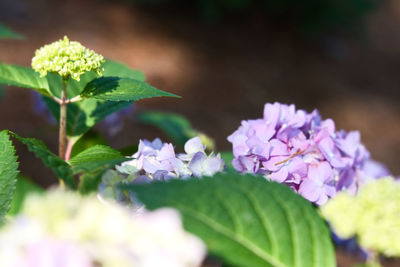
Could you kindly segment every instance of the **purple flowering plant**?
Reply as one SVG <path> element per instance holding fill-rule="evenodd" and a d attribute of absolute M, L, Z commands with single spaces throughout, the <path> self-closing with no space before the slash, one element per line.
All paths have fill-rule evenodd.
<path fill-rule="evenodd" d="M 102 121 L 112 122 L 107 127 L 113 132 L 121 128 L 121 114 L 129 113 L 133 103 L 144 98 L 177 96 L 149 86 L 142 73 L 117 62 L 108 60 L 81 45 L 65 38 L 39 49 L 32 61 L 32 68 L 0 63 L 0 83 L 27 88 L 41 95 L 38 107 L 51 113 L 58 125 L 59 149 L 57 156 L 41 140 L 22 137 L 9 130 L 0 131 L 0 230 L 2 266 L 17 266 L 22 261 L 27 267 L 66 266 L 64 259 L 69 259 L 74 266 L 177 266 L 200 266 L 206 250 L 225 264 L 232 266 L 335 266 L 334 249 L 329 230 L 315 205 L 323 205 L 339 191 L 347 191 L 354 194 L 368 181 L 387 174 L 387 170 L 381 165 L 371 160 L 369 152 L 361 142 L 359 132 L 337 131 L 331 119 L 323 120 L 317 111 L 296 110 L 295 106 L 277 103 L 265 105 L 263 118 L 245 121 L 228 139 L 233 145 L 233 161 L 226 161 L 230 153 L 213 152 L 215 144 L 211 138 L 191 128 L 190 123 L 178 116 L 152 112 L 141 115 L 141 120 L 164 130 L 178 144 L 163 142 L 158 137 L 152 141 L 145 139 L 139 140 L 138 150 L 126 157 L 118 150 L 107 146 L 100 137 L 93 143 L 80 144 L 91 128 Z M 22 143 L 53 172 L 59 181 L 57 189 L 46 191 L 18 176 L 18 163 L 12 141 Z M 156 216 L 149 212 L 162 207 L 174 208 L 166 212 L 155 212 Z M 145 231 L 139 231 L 135 222 L 144 221 Z"/>
<path fill-rule="evenodd" d="M 370 154 L 360 140 L 360 133 L 356 131 L 347 132 L 343 130 L 337 132 L 334 121 L 330 119 L 323 120 L 317 110 L 309 113 L 303 110 L 296 110 L 295 106 L 277 103 L 266 103 L 264 109 L 264 115 L 262 119 L 243 121 L 240 127 L 228 137 L 228 141 L 232 143 L 234 158 L 232 162 L 233 167 L 240 173 L 251 173 L 263 175 L 266 179 L 286 184 L 305 198 L 318 205 L 322 205 L 330 198 L 334 197 L 337 191 L 345 190 L 355 194 L 360 186 L 369 180 L 387 175 L 384 168 L 370 159 Z"/>

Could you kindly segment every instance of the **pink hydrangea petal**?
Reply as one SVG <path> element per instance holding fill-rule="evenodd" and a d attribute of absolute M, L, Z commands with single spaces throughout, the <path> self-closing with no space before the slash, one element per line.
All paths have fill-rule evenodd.
<path fill-rule="evenodd" d="M 276 171 L 282 168 L 283 164 L 280 164 L 278 163 L 282 162 L 288 158 L 285 156 L 277 156 L 275 157 L 271 157 L 269 160 L 262 162 L 263 167 L 267 170 L 272 171 Z"/>
<path fill-rule="evenodd" d="M 335 143 L 340 150 L 346 154 L 351 157 L 355 157 L 355 155 L 360 143 L 360 133 L 357 131 L 350 131 L 345 138 L 341 139 L 337 139 Z"/>
<path fill-rule="evenodd" d="M 321 194 L 320 194 L 319 198 L 314 202 L 319 206 L 320 206 L 326 203 L 328 200 L 329 199 L 327 195 L 323 193 Z"/>
<path fill-rule="evenodd" d="M 273 156 L 289 156 L 289 153 L 287 144 L 286 144 L 281 141 L 277 139 L 273 139 L 269 142 L 271 149 L 270 155 Z"/>
<path fill-rule="evenodd" d="M 336 188 L 334 186 L 328 185 L 324 185 L 324 191 L 327 196 L 331 198 L 335 196 L 336 194 Z"/>
<path fill-rule="evenodd" d="M 313 202 L 317 201 L 320 196 L 321 190 L 320 186 L 313 180 L 309 179 L 305 179 L 300 185 L 298 193 L 310 201 Z"/>
<path fill-rule="evenodd" d="M 298 128 L 302 127 L 305 124 L 306 120 L 306 112 L 302 110 L 298 110 L 293 117 L 289 120 L 288 125 L 292 126 L 290 127 Z"/>
<path fill-rule="evenodd" d="M 266 124 L 265 121 L 261 121 L 261 123 L 257 125 L 254 126 L 254 129 L 256 133 L 255 135 L 261 140 L 265 142 L 271 139 L 271 138 L 275 133 L 275 127 L 273 127 L 269 125 Z"/>
<path fill-rule="evenodd" d="M 323 121 L 321 125 L 321 128 L 325 129 L 329 135 L 331 135 L 335 133 L 335 124 L 333 120 L 331 119 L 327 119 Z"/>
<path fill-rule="evenodd" d="M 293 175 L 294 175 L 297 177 L 295 178 L 304 177 L 307 175 L 307 165 L 301 158 L 297 157 L 296 157 L 291 160 L 287 167 L 289 172 Z"/>
<path fill-rule="evenodd" d="M 307 139 L 303 132 L 299 132 L 299 134 L 292 138 L 291 138 L 289 143 L 292 148 L 292 153 L 294 153 L 298 150 L 300 151 L 304 151 L 308 149 L 311 145 L 311 140 Z"/>
<path fill-rule="evenodd" d="M 331 167 L 329 163 L 325 162 L 322 162 L 318 164 L 311 164 L 308 169 L 308 178 L 312 180 L 325 182 L 332 178 L 333 172 Z"/>
<path fill-rule="evenodd" d="M 270 174 L 270 178 L 274 181 L 279 182 L 277 183 L 281 183 L 283 182 L 287 179 L 288 175 L 288 171 L 286 167 L 284 167 L 279 170 Z"/>
<path fill-rule="evenodd" d="M 276 101 L 274 104 L 266 103 L 264 107 L 264 119 L 268 125 L 271 125 L 274 129 L 280 117 L 280 106 L 282 106 L 278 103 Z"/>

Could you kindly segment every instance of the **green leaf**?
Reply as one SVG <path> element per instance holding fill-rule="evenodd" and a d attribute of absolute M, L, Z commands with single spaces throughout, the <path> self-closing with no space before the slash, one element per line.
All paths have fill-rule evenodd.
<path fill-rule="evenodd" d="M 129 157 L 136 153 L 138 150 L 138 145 L 134 144 L 136 145 L 131 145 L 124 147 L 118 150 L 120 151 L 122 155 Z"/>
<path fill-rule="evenodd" d="M 80 94 L 84 87 L 92 80 L 98 77 L 97 73 L 92 72 L 88 72 L 80 76 L 80 81 L 77 81 L 73 79 L 68 79 L 67 86 L 67 96 L 68 98 L 72 98 Z M 48 79 L 50 90 L 54 96 L 60 98 L 61 96 L 62 84 L 62 79 L 58 74 L 52 73 L 48 73 L 46 76 L 47 80 Z"/>
<path fill-rule="evenodd" d="M 0 62 L 0 84 L 4 84 L 13 86 L 32 89 L 37 91 L 45 95 L 50 96 L 51 94 L 49 87 L 48 80 L 45 78 L 41 78 L 39 74 L 32 69 L 20 66 L 12 65 L 5 64 Z"/>
<path fill-rule="evenodd" d="M 24 177 L 20 175 L 17 180 L 15 193 L 13 198 L 11 202 L 11 207 L 8 213 L 8 215 L 13 215 L 11 216 L 18 214 L 22 207 L 26 196 L 32 193 L 43 193 L 44 191 L 45 190 L 27 178 Z"/>
<path fill-rule="evenodd" d="M 75 142 L 92 127 L 99 122 L 109 115 L 131 105 L 131 103 L 127 102 L 113 102 L 105 101 L 94 99 L 85 99 L 75 103 L 68 104 L 67 109 L 67 134 L 69 138 L 74 140 Z M 51 99 L 47 97 L 43 97 L 43 99 L 47 105 L 51 112 L 58 122 L 59 120 L 60 105 Z"/>
<path fill-rule="evenodd" d="M 103 171 L 91 173 L 87 173 L 83 174 L 80 178 L 79 191 L 82 194 L 88 194 L 99 191 L 98 190 L 98 188 L 101 182 L 102 176 L 105 170 Z"/>
<path fill-rule="evenodd" d="M 82 174 L 80 177 L 79 191 L 83 194 L 87 194 L 97 190 L 100 182 L 101 182 L 101 177 L 105 170 L 130 159 L 125 157 L 118 151 L 111 148 L 107 146 L 101 145 L 97 145 L 89 148 L 83 151 L 71 159 L 69 161 L 75 174 Z"/>
<path fill-rule="evenodd" d="M 102 76 L 108 76 L 128 78 L 145 81 L 145 77 L 142 72 L 132 69 L 121 63 L 111 60 L 107 60 L 103 65 L 104 71 Z M 68 98 L 74 97 L 80 94 L 89 82 L 94 79 L 99 77 L 97 73 L 93 72 L 87 72 L 80 77 L 80 82 L 73 79 L 68 79 L 67 90 L 67 94 Z M 50 73 L 46 76 L 49 81 L 50 89 L 55 96 L 60 97 L 61 93 L 62 85 L 62 81 L 60 76 L 55 74 Z"/>
<path fill-rule="evenodd" d="M 263 178 L 249 175 L 229 174 L 220 173 L 213 177 L 207 178 L 185 180 L 171 180 L 167 182 L 155 182 L 145 185 L 128 185 L 123 188 L 135 193 L 141 202 L 145 204 L 147 209 L 153 210 L 162 207 L 167 206 L 175 208 L 181 212 L 185 229 L 202 238 L 207 245 L 210 253 L 220 257 L 230 265 L 239 266 L 255 266 L 326 267 L 335 266 L 335 256 L 328 228 L 313 206 L 306 200 L 295 193 L 287 186 L 268 181 Z"/>
<path fill-rule="evenodd" d="M 75 183 L 72 171 L 68 163 L 56 155 L 52 153 L 42 141 L 32 138 L 23 138 L 18 135 L 14 133 L 10 132 L 10 134 L 16 138 L 20 142 L 27 146 L 28 150 L 34 153 L 36 157 L 40 159 L 46 167 L 50 168 L 56 175 L 60 179 L 65 182 L 65 183 L 69 188 L 74 189 L 75 187 Z"/>
<path fill-rule="evenodd" d="M 74 145 L 71 153 L 71 157 L 75 156 L 81 152 L 95 145 L 107 145 L 107 141 L 96 131 L 93 129 L 91 129 L 83 135 Z"/>
<path fill-rule="evenodd" d="M 114 101 L 135 101 L 146 98 L 159 97 L 165 96 L 172 97 L 179 97 L 179 96 L 166 92 L 160 90 L 151 86 L 144 82 L 137 80 L 128 78 L 112 77 L 101 77 L 90 81 L 80 95 L 84 98 L 94 98 L 103 100 Z"/>
<path fill-rule="evenodd" d="M 2 24 L 0 24 L 0 39 L 24 39 L 24 36 L 16 32 L 15 32 L 9 28 Z"/>
<path fill-rule="evenodd" d="M 106 60 L 106 61 L 103 65 L 104 70 L 103 75 L 103 76 L 108 77 L 115 77 L 128 78 L 137 80 L 145 82 L 145 76 L 141 71 L 133 69 L 120 62 L 110 60 Z"/>
<path fill-rule="evenodd" d="M 138 118 L 141 123 L 148 124 L 153 126 L 157 128 L 166 133 L 168 137 L 172 139 L 177 145 L 183 147 L 187 140 L 197 135 L 197 131 L 193 129 L 189 121 L 184 117 L 180 115 L 172 113 L 168 113 L 151 111 L 146 111 L 138 113 Z"/>
<path fill-rule="evenodd" d="M 17 158 L 15 155 L 15 150 L 9 138 L 8 132 L 4 130 L 0 132 L 0 221 L 1 221 L 10 208 L 10 203 L 12 199 L 15 190 L 16 178 L 18 174 L 18 165 Z"/>
<path fill-rule="evenodd" d="M 124 157 L 119 151 L 115 150 L 110 147 L 103 145 L 96 145 L 85 150 L 69 160 L 69 163 L 72 167 L 73 173 L 94 172 L 105 168 L 109 168 L 128 160 L 128 158 Z"/>

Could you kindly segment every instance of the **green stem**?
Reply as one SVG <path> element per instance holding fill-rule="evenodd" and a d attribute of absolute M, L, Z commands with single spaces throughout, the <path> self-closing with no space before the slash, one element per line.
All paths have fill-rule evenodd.
<path fill-rule="evenodd" d="M 59 157 L 65 160 L 66 148 L 67 141 L 66 138 L 66 134 L 67 104 L 67 91 L 66 93 L 67 80 L 63 79 L 63 85 L 61 94 L 60 113 L 59 137 Z"/>

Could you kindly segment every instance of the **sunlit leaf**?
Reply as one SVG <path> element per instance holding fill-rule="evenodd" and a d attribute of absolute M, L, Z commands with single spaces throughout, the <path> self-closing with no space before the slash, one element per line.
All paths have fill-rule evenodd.
<path fill-rule="evenodd" d="M 145 204 L 147 209 L 153 210 L 158 208 L 167 206 L 175 208 L 181 212 L 185 229 L 202 238 L 211 254 L 218 256 L 227 263 L 234 266 L 315 267 L 335 267 L 335 255 L 328 228 L 313 206 L 306 200 L 294 192 L 287 186 L 273 182 L 268 182 L 265 178 L 246 175 L 220 173 L 213 177 L 204 177 L 199 179 L 181 180 L 174 179 L 167 182 L 155 182 L 144 185 L 126 185 L 124 189 L 135 193 L 139 200 Z"/>
<path fill-rule="evenodd" d="M 141 81 L 128 78 L 112 77 L 101 77 L 90 81 L 80 95 L 84 98 L 93 98 L 102 100 L 115 101 L 129 101 L 131 102 L 146 98 L 159 97 L 179 97 L 179 96 L 163 91 L 151 86 L 146 83 Z"/>
<path fill-rule="evenodd" d="M 50 97 L 51 93 L 49 87 L 48 81 L 45 77 L 41 78 L 39 74 L 32 69 L 20 66 L 12 65 L 5 64 L 0 62 L 0 84 L 4 84 L 19 87 L 25 88 L 32 89 Z"/>

